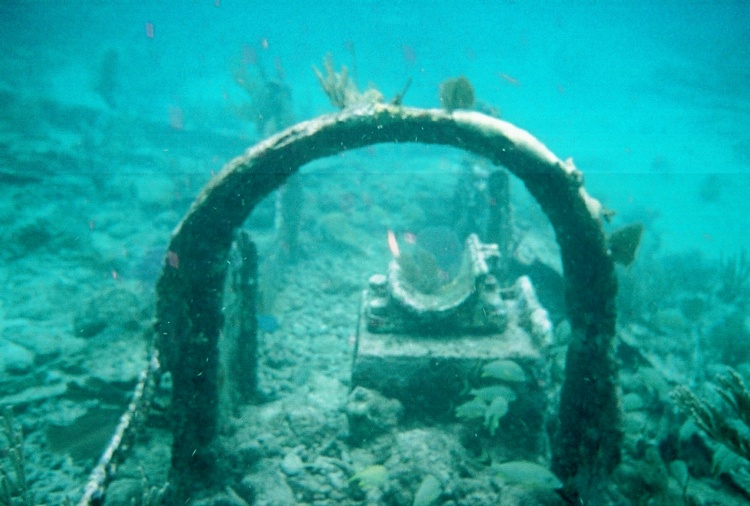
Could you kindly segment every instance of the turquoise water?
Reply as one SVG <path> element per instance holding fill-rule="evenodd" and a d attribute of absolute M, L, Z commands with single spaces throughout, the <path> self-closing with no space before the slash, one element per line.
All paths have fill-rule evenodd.
<path fill-rule="evenodd" d="M 437 107 L 437 86 L 445 78 L 462 74 L 471 79 L 479 99 L 497 108 L 503 118 L 531 131 L 563 159 L 571 155 L 587 176 L 591 192 L 617 210 L 637 208 L 658 212 L 666 244 L 671 249 L 698 248 L 716 256 L 744 247 L 748 231 L 742 204 L 748 185 L 748 62 L 748 8 L 743 2 L 576 3 L 569 5 L 522 2 L 411 3 L 355 2 L 278 2 L 272 6 L 256 2 L 194 1 L 165 6 L 116 2 L 93 6 L 84 2 L 3 2 L 4 85 L 29 95 L 89 107 L 104 114 L 112 112 L 94 86 L 108 51 L 116 55 L 112 70 L 117 112 L 168 123 L 170 114 L 179 116 L 186 130 L 208 128 L 253 132 L 231 115 L 230 108 L 246 99 L 232 78 L 233 69 L 252 58 L 262 62 L 271 74 L 278 64 L 292 90 L 298 119 L 331 111 L 309 68 L 330 51 L 338 64 L 356 65 L 356 77 L 361 87 L 373 83 L 388 97 L 395 95 L 409 78 L 413 79 L 405 105 Z M 704 174 L 717 174 L 718 198 L 707 203 L 698 193 Z"/>
<path fill-rule="evenodd" d="M 533 134 L 561 159 L 572 158 L 585 177 L 587 191 L 616 213 L 608 230 L 638 221 L 646 228 L 636 264 L 619 269 L 622 341 L 641 350 L 645 364 L 624 368 L 623 392 L 653 395 L 654 369 L 668 385 L 690 384 L 700 389 L 721 366 L 731 365 L 750 378 L 750 205 L 750 6 L 744 1 L 559 2 L 491 1 L 442 2 L 197 0 L 170 2 L 5 1 L 0 1 L 0 275 L 0 404 L 11 407 L 26 436 L 28 480 L 38 502 L 53 504 L 78 497 L 86 477 L 111 434 L 146 358 L 155 303 L 153 289 L 171 233 L 203 186 L 229 160 L 283 126 L 335 111 L 312 72 L 330 52 L 337 69 L 344 64 L 359 88 L 376 87 L 388 101 L 411 83 L 402 102 L 406 106 L 438 109 L 441 82 L 462 75 L 472 82 L 478 106 Z M 345 153 L 304 166 L 299 258 L 282 267 L 261 264 L 261 281 L 269 292 L 259 307 L 262 354 L 263 414 L 236 416 L 261 428 L 245 437 L 276 441 L 261 447 L 266 462 L 289 461 L 318 434 L 293 437 L 274 432 L 280 403 L 305 405 L 301 425 L 324 427 L 335 441 L 348 386 L 360 295 L 371 273 L 384 272 L 388 264 L 387 231 L 394 230 L 401 241 L 418 241 L 422 232 L 455 226 L 454 192 L 467 163 L 463 152 L 442 147 L 382 145 Z M 516 183 L 513 203 L 518 232 L 546 263 L 555 284 L 540 276 L 533 280 L 558 329 L 565 327 L 556 248 L 545 218 Z M 246 224 L 264 257 L 275 258 L 275 196 L 260 204 Z M 259 89 L 270 81 L 283 83 L 283 125 L 258 120 Z M 331 472 L 326 486 L 339 491 L 314 500 L 291 478 L 292 492 L 314 504 L 356 504 L 363 496 L 328 483 L 349 480 Z M 168 465 L 168 442 L 143 449 L 139 462 L 162 481 Z M 685 420 L 659 418 L 673 407 L 663 394 L 657 400 L 670 408 L 643 412 L 643 426 L 663 424 L 671 436 Z M 355 471 L 388 462 L 337 456 Z M 421 480 L 409 478 L 398 485 L 410 493 L 388 504 L 407 504 Z M 643 428 L 643 440 L 660 445 L 669 435 Z M 690 462 L 691 475 L 698 481 L 711 475 Z M 274 494 L 255 484 L 257 504 Z M 168 438 L 161 418 L 153 441 Z M 130 470 L 132 488 L 141 482 L 137 467 Z M 448 491 L 450 468 L 437 478 Z M 404 463 L 392 463 L 394 477 Z"/>

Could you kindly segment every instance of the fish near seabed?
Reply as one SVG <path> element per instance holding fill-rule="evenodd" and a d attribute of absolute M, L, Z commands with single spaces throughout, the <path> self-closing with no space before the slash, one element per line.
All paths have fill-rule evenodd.
<path fill-rule="evenodd" d="M 612 232 L 609 237 L 609 241 L 608 251 L 613 260 L 621 265 L 628 266 L 635 260 L 645 226 L 641 223 L 634 223 L 622 227 Z"/>

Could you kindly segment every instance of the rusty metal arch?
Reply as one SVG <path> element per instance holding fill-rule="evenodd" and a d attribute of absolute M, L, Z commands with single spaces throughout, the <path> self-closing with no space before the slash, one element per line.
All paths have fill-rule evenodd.
<path fill-rule="evenodd" d="M 582 175 L 570 160 L 562 161 L 529 133 L 509 123 L 474 111 L 428 110 L 375 103 L 299 123 L 263 141 L 228 163 L 203 189 L 172 235 L 163 271 L 157 285 L 157 313 L 155 327 L 158 351 L 173 379 L 174 439 L 170 482 L 180 496 L 197 484 L 212 483 L 220 453 L 216 443 L 218 408 L 218 339 L 223 324 L 222 294 L 227 268 L 227 260 L 234 232 L 262 199 L 307 162 L 354 148 L 375 144 L 412 142 L 453 146 L 477 154 L 504 166 L 521 179 L 549 217 L 560 246 L 566 284 L 567 311 L 573 331 L 567 357 L 565 379 L 560 398 L 558 427 L 553 439 L 553 470 L 578 494 L 582 478 L 589 483 L 601 482 L 619 461 L 622 436 L 620 432 L 615 363 L 611 356 L 616 316 L 614 301 L 617 285 L 613 262 L 607 251 L 600 203 L 585 192 Z"/>

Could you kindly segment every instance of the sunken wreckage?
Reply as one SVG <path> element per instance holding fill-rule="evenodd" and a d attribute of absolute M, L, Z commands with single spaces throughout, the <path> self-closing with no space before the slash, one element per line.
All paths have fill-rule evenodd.
<path fill-rule="evenodd" d="M 552 437 L 552 470 L 564 483 L 567 496 L 585 501 L 597 496 L 620 459 L 622 440 L 617 384 L 617 366 L 612 354 L 616 320 L 615 301 L 617 282 L 613 260 L 602 225 L 607 212 L 584 188 L 582 174 L 570 160 L 562 161 L 531 134 L 507 122 L 470 110 L 420 109 L 391 104 L 367 103 L 296 124 L 266 139 L 229 162 L 203 189 L 171 236 L 158 285 L 153 353 L 138 382 L 131 402 L 87 484 L 79 505 L 102 504 L 108 483 L 131 445 L 138 426 L 143 422 L 154 387 L 164 371 L 172 374 L 173 443 L 169 487 L 174 504 L 182 503 L 203 487 L 215 487 L 223 451 L 217 440 L 219 409 L 219 337 L 225 318 L 222 312 L 224 285 L 228 272 L 228 260 L 234 241 L 244 241 L 250 277 L 257 273 L 257 257 L 248 237 L 235 233 L 259 202 L 310 161 L 352 149 L 380 143 L 417 143 L 453 146 L 485 158 L 518 176 L 549 218 L 560 246 L 565 282 L 566 311 L 572 330 L 566 361 L 564 381 L 557 406 L 557 428 Z M 251 387 L 244 394 L 250 402 L 257 366 L 253 349 L 248 349 L 240 359 L 246 362 Z"/>

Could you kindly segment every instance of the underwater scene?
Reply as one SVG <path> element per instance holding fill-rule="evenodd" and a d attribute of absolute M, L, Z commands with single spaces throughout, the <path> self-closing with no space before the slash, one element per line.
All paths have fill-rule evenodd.
<path fill-rule="evenodd" d="M 545 2 L 519 0 L 450 2 L 181 0 L 172 2 L 2 0 L 0 12 L 0 506 L 63 505 L 189 505 L 216 506 L 359 505 L 433 506 L 614 505 L 694 506 L 750 504 L 750 6 L 745 1 Z"/>

